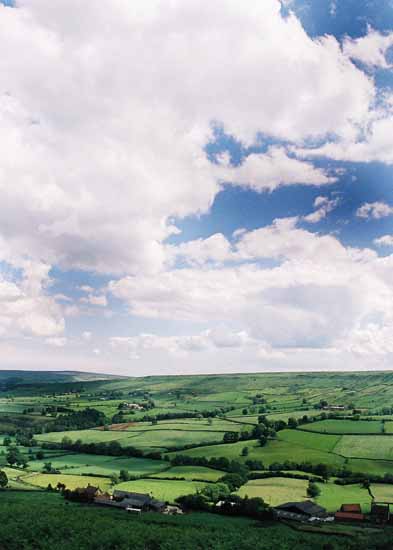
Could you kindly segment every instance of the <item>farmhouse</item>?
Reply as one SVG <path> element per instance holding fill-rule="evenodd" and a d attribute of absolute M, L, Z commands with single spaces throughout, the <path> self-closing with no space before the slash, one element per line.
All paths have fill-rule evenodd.
<path fill-rule="evenodd" d="M 139 411 L 144 410 L 144 407 L 141 405 L 137 403 L 128 403 L 124 402 L 126 403 L 122 403 L 121 407 L 122 409 L 135 410 Z"/>
<path fill-rule="evenodd" d="M 119 490 L 115 490 L 113 496 L 108 498 L 103 498 L 101 495 L 93 500 L 97 504 L 111 506 L 121 508 L 133 512 L 142 512 L 153 511 L 163 513 L 166 508 L 166 503 L 153 498 L 148 494 L 143 494 L 124 491 Z"/>
<path fill-rule="evenodd" d="M 276 519 L 290 519 L 300 521 L 308 521 L 316 519 L 325 519 L 328 515 L 325 509 L 322 507 L 309 500 L 298 502 L 288 502 L 273 508 L 273 514 Z"/>
<path fill-rule="evenodd" d="M 74 494 L 81 500 L 85 501 L 86 502 L 91 502 L 95 501 L 96 498 L 101 498 L 102 494 L 102 492 L 100 488 L 88 484 L 88 486 L 86 487 L 81 488 L 77 488 L 74 490 Z"/>
<path fill-rule="evenodd" d="M 340 521 L 357 522 L 364 521 L 365 516 L 362 512 L 360 504 L 343 504 L 338 512 L 335 513 L 335 520 Z"/>
<path fill-rule="evenodd" d="M 371 511 L 370 515 L 372 522 L 383 525 L 389 522 L 391 518 L 390 513 L 390 506 L 393 503 L 385 502 L 373 502 L 371 506 Z"/>

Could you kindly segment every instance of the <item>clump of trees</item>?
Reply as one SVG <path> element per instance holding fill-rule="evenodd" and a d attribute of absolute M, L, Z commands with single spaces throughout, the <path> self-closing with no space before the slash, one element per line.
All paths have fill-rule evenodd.
<path fill-rule="evenodd" d="M 3 470 L 0 470 L 0 489 L 4 489 L 7 487 L 8 483 L 8 478 L 6 474 Z"/>

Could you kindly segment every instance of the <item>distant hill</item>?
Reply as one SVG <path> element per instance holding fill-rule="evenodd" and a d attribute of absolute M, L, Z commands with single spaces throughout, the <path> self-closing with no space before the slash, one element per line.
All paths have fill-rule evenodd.
<path fill-rule="evenodd" d="M 9 387 L 30 384 L 66 383 L 73 382 L 84 382 L 113 380 L 125 378 L 120 376 L 105 374 L 91 373 L 75 371 L 31 371 L 9 370 L 0 370 L 0 384 L 5 385 Z"/>

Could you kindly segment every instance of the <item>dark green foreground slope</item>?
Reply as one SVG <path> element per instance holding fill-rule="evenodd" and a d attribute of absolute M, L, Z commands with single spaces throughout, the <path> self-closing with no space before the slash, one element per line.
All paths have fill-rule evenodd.
<path fill-rule="evenodd" d="M 95 549 L 116 550 L 135 548 L 146 550 L 187 550 L 191 549 L 210 550 L 321 550 L 325 548 L 330 550 L 359 549 L 390 549 L 389 540 L 392 536 L 391 532 L 365 533 L 352 538 L 298 532 L 280 524 L 261 524 L 250 520 L 230 518 L 206 514 L 194 514 L 182 517 L 168 517 L 157 515 L 131 516 L 121 511 L 76 504 L 66 503 L 58 494 L 34 493 L 0 492 L 0 550 L 50 549 L 73 550 Z"/>

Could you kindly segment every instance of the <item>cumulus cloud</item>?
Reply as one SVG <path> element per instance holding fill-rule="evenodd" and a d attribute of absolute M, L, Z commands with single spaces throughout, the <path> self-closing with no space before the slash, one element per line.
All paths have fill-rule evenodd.
<path fill-rule="evenodd" d="M 337 178 L 331 175 L 327 174 L 325 170 L 316 168 L 310 163 L 306 162 L 290 157 L 284 149 L 277 147 L 270 147 L 266 154 L 252 154 L 248 156 L 240 166 L 231 167 L 223 161 L 220 165 L 228 167 L 223 173 L 222 177 L 235 185 L 252 189 L 258 192 L 267 191 L 271 191 L 283 185 L 298 184 L 319 186 L 334 183 Z"/>
<path fill-rule="evenodd" d="M 349 60 L 334 37 L 310 38 L 293 13 L 284 19 L 279 0 L 252 1 L 246 11 L 234 0 L 174 2 L 164 8 L 154 1 L 112 1 L 109 10 L 104 2 L 86 1 L 82 18 L 78 1 L 59 2 L 55 10 L 51 0 L 19 0 L 16 10 L 0 6 L 0 15 L 5 32 L 0 36 L 0 74 L 8 75 L 0 90 L 0 120 L 2 151 L 0 231 L 15 250 L 64 269 L 79 269 L 118 274 L 159 271 L 165 258 L 161 243 L 176 229 L 169 219 L 207 211 L 225 179 L 259 190 L 270 189 L 289 183 L 326 184 L 334 179 L 310 163 L 291 158 L 282 150 L 274 147 L 264 155 L 252 155 L 239 167 L 234 169 L 209 163 L 203 148 L 212 137 L 212 122 L 219 121 L 226 131 L 244 143 L 251 143 L 259 133 L 297 142 L 334 133 L 341 136 L 353 135 L 354 127 L 364 124 L 375 94 L 373 82 Z M 291 85 L 291 98 L 288 102 L 288 81 Z"/>
<path fill-rule="evenodd" d="M 330 185 L 337 176 L 301 156 L 305 144 L 336 136 L 334 141 L 303 155 L 321 154 L 341 159 L 392 161 L 392 121 L 386 119 L 389 100 L 381 111 L 374 111 L 376 92 L 374 81 L 351 61 L 352 57 L 380 67 L 387 48 L 373 35 L 372 55 L 365 61 L 364 42 L 345 42 L 343 48 L 332 35 L 311 39 L 293 13 L 283 18 L 279 0 L 251 0 L 246 10 L 235 0 L 208 2 L 174 0 L 164 7 L 154 0 L 114 0 L 110 3 L 85 0 L 82 11 L 78 1 L 19 0 L 14 10 L 0 5 L 0 76 L 0 128 L 2 155 L 0 175 L 0 262 L 7 262 L 18 275 L 0 277 L 0 334 L 6 336 L 35 336 L 53 348 L 66 346 L 65 322 L 82 311 L 62 296 L 50 297 L 50 266 L 64 270 L 83 270 L 113 277 L 107 291 L 127 304 L 131 314 L 148 319 L 184 320 L 204 326 L 184 336 L 141 333 L 122 342 L 135 358 L 146 352 L 198 355 L 246 349 L 261 359 L 281 360 L 288 346 L 330 346 L 365 323 L 371 314 L 384 319 L 391 304 L 391 264 L 371 251 L 344 247 L 335 237 L 302 230 L 297 217 L 276 220 L 271 225 L 252 231 L 239 231 L 230 239 L 219 233 L 176 246 L 165 244 L 167 238 L 178 232 L 176 219 L 206 213 L 225 183 L 259 192 L 272 191 L 283 185 Z M 217 164 L 208 159 L 205 146 L 214 139 L 215 123 L 244 146 L 258 144 L 259 135 L 294 146 L 272 146 L 264 153 L 250 154 L 236 167 L 221 158 Z M 83 284 L 81 303 L 106 308 L 107 298 L 105 292 Z M 335 205 L 323 197 L 306 221 L 313 224 L 327 215 Z M 89 345 L 88 355 L 103 356 L 106 350 Z M 87 345 L 91 338 L 86 331 L 81 338 Z M 360 128 L 366 138 L 358 141 Z M 229 318 L 234 326 L 226 328 Z M 367 215 L 375 216 L 375 207 Z"/>
<path fill-rule="evenodd" d="M 357 209 L 356 214 L 358 217 L 366 219 L 380 219 L 389 216 L 393 214 L 393 207 L 392 207 L 386 203 L 381 201 L 370 203 L 365 203 Z"/>
<path fill-rule="evenodd" d="M 146 277 L 128 277 L 110 283 L 109 289 L 114 295 L 127 303 L 131 314 L 147 318 L 179 320 L 210 324 L 224 323 L 229 319 L 253 338 L 266 342 L 276 348 L 295 347 L 327 347 L 373 315 L 383 319 L 392 305 L 392 289 L 388 274 L 392 264 L 385 259 L 380 259 L 373 250 L 344 247 L 335 236 L 312 233 L 298 227 L 299 219 L 277 219 L 271 226 L 248 232 L 244 232 L 232 243 L 222 241 L 223 249 L 219 253 L 220 262 L 227 253 L 226 261 L 219 267 L 210 265 L 213 259 L 210 255 L 203 264 L 200 257 L 201 242 L 197 242 L 198 264 L 192 249 L 192 243 L 188 243 L 189 267 L 182 249 L 182 267 Z"/>
<path fill-rule="evenodd" d="M 393 246 L 393 235 L 384 235 L 380 237 L 373 240 L 374 244 L 378 246 L 384 246 L 389 247 Z"/>
<path fill-rule="evenodd" d="M 314 203 L 315 211 L 303 217 L 303 220 L 309 223 L 318 223 L 328 215 L 331 211 L 335 209 L 339 202 L 339 199 L 330 199 L 324 196 L 320 196 L 315 199 Z"/>
<path fill-rule="evenodd" d="M 96 295 L 90 294 L 86 297 L 82 297 L 80 300 L 81 303 L 84 303 L 96 306 L 100 306 L 104 307 L 108 305 L 107 299 L 105 295 Z"/>
<path fill-rule="evenodd" d="M 64 347 L 67 343 L 67 339 L 64 337 L 50 337 L 52 338 L 48 338 L 44 341 L 48 344 L 55 347 Z"/>
<path fill-rule="evenodd" d="M 375 68 L 389 68 L 393 65 L 386 60 L 386 54 L 389 48 L 393 46 L 393 33 L 381 33 L 371 28 L 369 28 L 366 36 L 360 37 L 355 39 L 348 37 L 343 41 L 343 50 L 346 56 L 361 62 L 370 67 Z"/>

